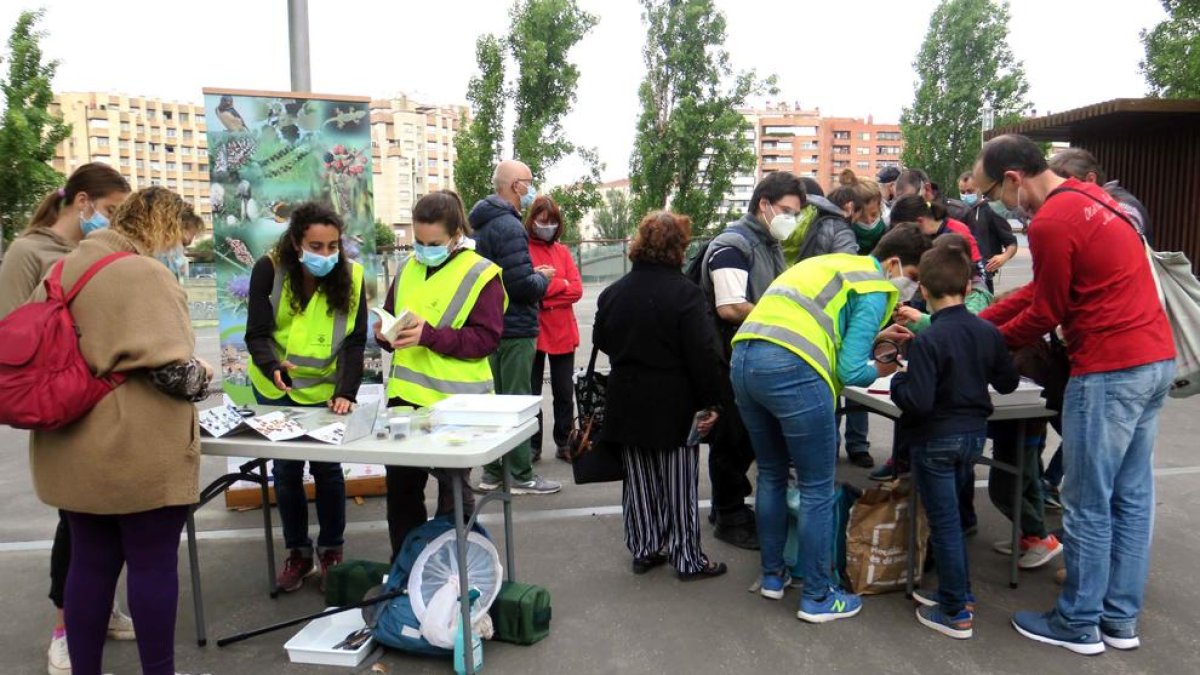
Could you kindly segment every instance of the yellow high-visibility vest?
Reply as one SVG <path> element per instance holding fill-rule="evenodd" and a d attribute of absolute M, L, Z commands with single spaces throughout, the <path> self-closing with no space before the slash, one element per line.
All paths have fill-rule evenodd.
<path fill-rule="evenodd" d="M 833 396 L 839 396 L 842 384 L 837 378 L 837 359 L 842 343 L 839 315 L 847 303 L 850 294 L 884 293 L 887 297 L 887 307 L 880 325 L 881 330 L 886 325 L 898 302 L 899 290 L 881 273 L 874 258 L 849 254 L 830 254 L 807 259 L 792 267 L 774 281 L 753 309 L 733 339 L 733 343 L 756 339 L 769 341 L 791 351 L 811 365 L 829 384 Z"/>
<path fill-rule="evenodd" d="M 270 298 L 275 318 L 274 347 L 280 361 L 288 361 L 297 367 L 289 372 L 293 389 L 288 393 L 277 388 L 272 377 L 264 373 L 251 361 L 247 367 L 254 389 L 266 398 L 273 400 L 281 399 L 287 394 L 296 404 L 309 405 L 323 403 L 332 399 L 336 390 L 338 361 L 344 341 L 353 331 L 363 287 L 364 271 L 361 265 L 352 261 L 347 261 L 351 266 L 352 285 L 348 312 L 331 312 L 326 295 L 319 287 L 302 311 L 296 312 L 291 304 L 292 292 L 282 268 L 276 263 L 273 288 Z"/>
<path fill-rule="evenodd" d="M 462 250 L 432 275 L 428 275 L 428 268 L 411 256 L 402 269 L 396 285 L 394 302 L 395 314 L 407 310 L 423 319 L 434 328 L 462 328 L 485 286 L 502 272 L 497 265 L 470 250 Z M 495 390 L 488 358 L 464 359 L 442 355 L 426 347 L 417 345 L 398 350 L 394 353 L 387 391 L 388 398 L 399 398 L 418 406 L 429 406 L 454 394 L 490 394 Z M 508 307 L 508 299 L 505 293 L 504 308 Z"/>

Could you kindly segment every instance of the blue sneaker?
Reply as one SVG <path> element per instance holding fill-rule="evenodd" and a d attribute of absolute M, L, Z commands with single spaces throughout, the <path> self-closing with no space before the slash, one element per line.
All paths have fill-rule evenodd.
<path fill-rule="evenodd" d="M 1126 651 L 1137 649 L 1140 645 L 1140 640 L 1135 628 L 1133 626 L 1125 627 L 1116 627 L 1102 623 L 1100 629 L 1102 640 L 1106 645 L 1115 649 Z"/>
<path fill-rule="evenodd" d="M 937 607 L 941 604 L 937 598 L 937 590 L 932 590 L 928 591 L 918 589 L 913 592 L 912 599 L 920 605 L 927 607 Z M 976 601 L 975 597 L 972 593 L 968 593 L 965 602 L 965 610 L 973 614 L 976 608 Z"/>
<path fill-rule="evenodd" d="M 970 639 L 973 635 L 973 614 L 965 609 L 953 617 L 949 617 L 938 607 L 922 606 L 916 608 L 916 617 L 921 624 L 949 637 L 956 639 Z"/>
<path fill-rule="evenodd" d="M 852 617 L 858 614 L 862 608 L 862 601 L 859 596 L 849 593 L 840 588 L 831 587 L 824 598 L 817 600 L 813 600 L 807 597 L 802 598 L 797 616 L 801 620 L 811 623 L 824 623 Z"/>
<path fill-rule="evenodd" d="M 784 597 L 785 589 L 791 586 L 792 582 L 790 575 L 764 574 L 761 581 L 760 593 L 763 597 L 774 600 L 779 600 Z"/>
<path fill-rule="evenodd" d="M 1063 647 L 1078 654 L 1087 655 L 1097 655 L 1105 652 L 1105 644 L 1101 639 L 1099 628 L 1093 627 L 1072 631 L 1062 628 L 1054 621 L 1055 611 L 1044 613 L 1021 611 L 1013 615 L 1012 624 L 1016 631 L 1025 637 L 1038 642 Z"/>

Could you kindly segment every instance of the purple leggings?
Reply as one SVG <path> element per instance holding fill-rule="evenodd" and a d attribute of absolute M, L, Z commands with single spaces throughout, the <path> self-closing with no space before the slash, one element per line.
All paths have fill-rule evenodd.
<path fill-rule="evenodd" d="M 123 566 L 127 567 L 127 594 L 130 612 L 135 624 L 138 649 L 144 675 L 174 675 L 174 638 L 179 589 L 177 567 L 180 536 L 188 511 L 187 506 L 174 506 L 126 515 L 98 515 L 67 512 L 71 535 L 71 558 L 65 593 L 65 620 L 73 675 L 101 675 L 103 649 L 117 582 Z"/>

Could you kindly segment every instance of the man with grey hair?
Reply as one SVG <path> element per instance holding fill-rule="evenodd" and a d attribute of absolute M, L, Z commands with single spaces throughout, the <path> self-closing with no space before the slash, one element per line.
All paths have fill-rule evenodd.
<path fill-rule="evenodd" d="M 1108 194 L 1116 199 L 1122 210 L 1134 224 L 1148 242 L 1152 244 L 1152 231 L 1150 217 L 1144 205 L 1132 194 L 1119 184 L 1118 180 L 1106 181 L 1106 173 L 1091 153 L 1081 148 L 1067 148 L 1056 153 L 1049 161 L 1049 168 L 1062 178 L 1074 178 L 1080 181 L 1101 185 Z"/>
<path fill-rule="evenodd" d="M 500 345 L 490 358 L 496 394 L 531 394 L 531 375 L 539 327 L 538 313 L 541 301 L 556 271 L 551 267 L 533 268 L 529 251 L 528 236 L 520 215 L 531 205 L 536 195 L 531 169 L 521 161 L 505 160 L 498 164 L 493 174 L 494 193 L 476 204 L 470 212 L 469 221 L 475 232 L 477 252 L 502 268 L 502 281 L 508 296 Z M 510 453 L 510 463 L 514 494 L 552 494 L 562 489 L 559 483 L 542 478 L 533 472 L 529 440 L 525 441 Z M 503 483 L 503 462 L 498 460 L 484 467 L 479 489 L 492 492 Z"/>

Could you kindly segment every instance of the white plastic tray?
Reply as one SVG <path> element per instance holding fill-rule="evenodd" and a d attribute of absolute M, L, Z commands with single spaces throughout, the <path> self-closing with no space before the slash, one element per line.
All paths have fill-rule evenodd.
<path fill-rule="evenodd" d="M 294 663 L 300 663 L 352 667 L 358 666 L 370 652 L 374 644 L 374 639 L 370 638 L 355 651 L 332 648 L 350 634 L 365 626 L 360 609 L 345 612 L 317 619 L 308 624 L 285 644 L 290 661 Z"/>

